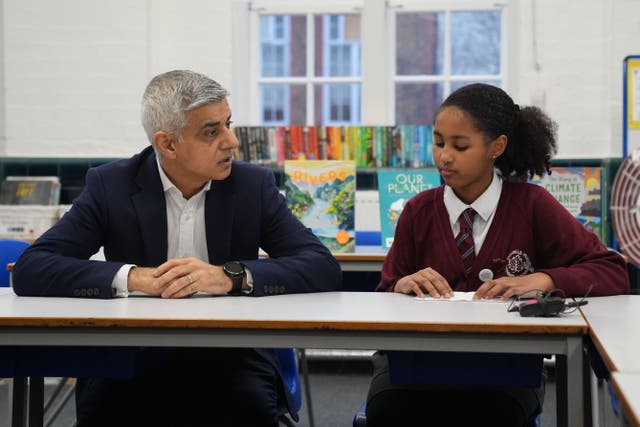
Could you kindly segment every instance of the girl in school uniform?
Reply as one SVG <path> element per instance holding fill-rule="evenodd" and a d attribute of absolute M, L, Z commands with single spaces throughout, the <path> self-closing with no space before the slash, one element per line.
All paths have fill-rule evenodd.
<path fill-rule="evenodd" d="M 454 291 L 475 291 L 474 299 L 509 298 L 538 291 L 563 290 L 565 296 L 584 296 L 590 288 L 590 296 L 621 294 L 629 291 L 629 279 L 623 258 L 603 245 L 595 234 L 582 225 L 542 187 L 525 181 L 532 176 L 549 172 L 551 155 L 556 153 L 556 124 L 540 109 L 532 106 L 520 108 L 503 89 L 484 84 L 472 84 L 456 90 L 441 105 L 436 115 L 433 131 L 433 158 L 445 185 L 418 194 L 407 203 L 399 219 L 393 243 L 382 268 L 381 281 L 376 290 L 439 298 L 451 297 Z M 379 353 L 374 357 L 374 375 L 367 400 L 367 426 L 412 425 L 460 425 L 523 426 L 541 410 L 545 383 L 538 389 L 520 388 L 393 385 L 389 378 L 389 365 L 386 355 Z"/>

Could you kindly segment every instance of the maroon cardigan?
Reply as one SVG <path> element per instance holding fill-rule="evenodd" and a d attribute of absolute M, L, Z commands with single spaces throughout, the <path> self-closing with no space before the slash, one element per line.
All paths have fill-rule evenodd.
<path fill-rule="evenodd" d="M 510 275 L 516 276 L 536 272 L 544 272 L 552 278 L 556 287 L 565 291 L 566 296 L 582 296 L 592 284 L 591 296 L 622 294 L 628 292 L 630 285 L 625 263 L 621 255 L 606 248 L 594 233 L 583 226 L 545 189 L 535 184 L 509 182 L 505 181 L 493 220 L 484 242 L 475 259 L 468 281 L 464 276 L 462 262 L 454 240 L 448 214 L 443 201 L 444 186 L 422 192 L 407 202 L 399 219 L 393 243 L 382 268 L 381 281 L 376 290 L 381 291 L 392 291 L 397 280 L 424 268 L 431 267 L 440 273 L 456 291 L 475 291 L 481 284 L 477 274 L 484 268 L 492 269 L 495 278 Z"/>

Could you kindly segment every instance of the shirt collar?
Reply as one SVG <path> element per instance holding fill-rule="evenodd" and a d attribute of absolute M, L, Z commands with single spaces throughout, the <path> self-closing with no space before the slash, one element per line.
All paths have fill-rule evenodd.
<path fill-rule="evenodd" d="M 459 217 L 465 209 L 470 207 L 474 209 L 481 218 L 486 221 L 491 217 L 497 206 L 500 197 L 502 185 L 502 181 L 494 170 L 492 181 L 488 188 L 470 205 L 467 205 L 458 198 L 451 187 L 445 184 L 444 195 L 444 203 L 449 215 L 450 220 L 452 224 L 457 222 Z"/>
<path fill-rule="evenodd" d="M 177 188 L 166 174 L 162 168 L 160 164 L 159 160 L 156 156 L 156 162 L 164 192 L 174 189 L 177 191 L 179 191 Z M 211 181 L 208 181 L 204 186 L 202 190 L 196 194 L 204 192 L 209 191 L 211 186 Z"/>

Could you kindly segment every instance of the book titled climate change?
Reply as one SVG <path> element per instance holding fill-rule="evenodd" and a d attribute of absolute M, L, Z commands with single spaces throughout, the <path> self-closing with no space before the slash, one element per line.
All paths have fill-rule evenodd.
<path fill-rule="evenodd" d="M 551 167 L 551 175 L 546 175 L 542 177 L 536 176 L 529 181 L 542 186 L 548 191 L 570 212 L 586 227 L 592 230 L 604 243 L 608 244 L 604 231 L 602 210 L 601 167 Z"/>
<path fill-rule="evenodd" d="M 312 230 L 315 235 L 334 253 L 354 252 L 355 248 L 355 214 L 356 166 L 354 161 L 328 160 L 298 160 L 292 161 L 286 160 L 284 164 L 285 180 L 285 193 L 287 200 L 287 205 L 301 222 Z"/>
<path fill-rule="evenodd" d="M 377 175 L 378 183 L 380 209 L 381 241 L 382 247 L 386 249 L 390 248 L 393 242 L 394 235 L 398 219 L 407 201 L 415 195 L 421 192 L 441 185 L 440 174 L 435 170 L 380 170 Z"/>

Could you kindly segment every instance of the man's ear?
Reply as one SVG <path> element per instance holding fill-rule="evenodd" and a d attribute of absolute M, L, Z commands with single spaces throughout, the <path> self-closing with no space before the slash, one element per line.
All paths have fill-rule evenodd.
<path fill-rule="evenodd" d="M 162 157 L 170 159 L 175 158 L 175 143 L 176 145 L 175 137 L 163 131 L 159 131 L 154 134 L 153 139 L 153 144 L 156 149 L 162 156 Z"/>

